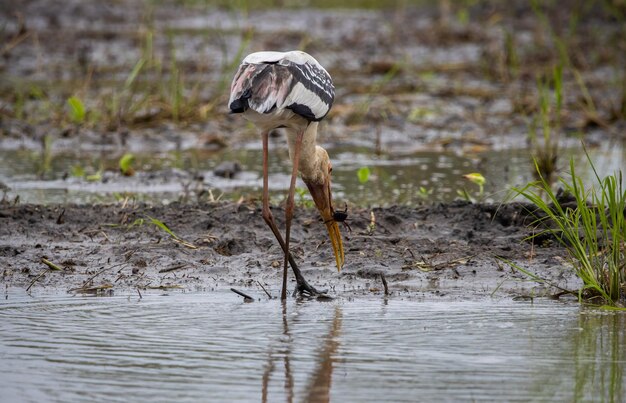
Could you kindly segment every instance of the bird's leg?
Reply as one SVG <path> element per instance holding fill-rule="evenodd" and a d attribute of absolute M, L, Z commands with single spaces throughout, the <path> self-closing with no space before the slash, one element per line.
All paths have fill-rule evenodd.
<path fill-rule="evenodd" d="M 262 215 L 265 222 L 270 228 L 280 246 L 285 254 L 288 249 L 278 228 L 270 209 L 268 180 L 269 176 L 268 172 L 269 158 L 269 132 L 263 132 L 263 210 Z M 306 292 L 312 295 L 317 295 L 321 293 L 308 284 L 302 275 L 293 257 L 290 252 L 289 257 L 289 263 L 296 277 L 296 280 L 298 284 L 298 290 L 301 292 Z M 286 289 L 286 284 L 283 284 L 283 289 Z"/>
<path fill-rule="evenodd" d="M 288 250 L 277 227 L 270 209 L 269 202 L 269 188 L 268 184 L 269 170 L 269 149 L 269 132 L 265 131 L 262 135 L 263 145 L 263 185 L 262 216 L 267 225 L 269 226 L 284 252 Z M 283 274 L 283 280 L 281 296 L 282 301 L 286 299 L 286 268 Z M 295 267 L 295 262 L 289 253 L 287 258 L 288 258 L 292 266 Z"/>
<path fill-rule="evenodd" d="M 268 142 L 269 136 L 269 132 L 263 132 L 262 138 L 263 140 L 263 186 L 262 209 L 262 217 L 271 230 L 286 255 L 288 250 L 280 232 L 275 222 L 269 206 L 268 168 L 269 152 L 269 147 Z M 298 286 L 298 291 L 314 295 L 324 294 L 324 291 L 320 292 L 308 284 L 302 275 L 292 255 L 289 252 L 288 256 L 288 260 L 294 272 Z M 286 290 L 286 286 L 285 271 L 284 274 L 283 290 Z M 281 293 L 281 298 L 283 297 Z"/>
<path fill-rule="evenodd" d="M 296 181 L 297 177 L 303 138 L 304 136 L 304 130 L 297 133 L 294 145 L 294 151 L 292 156 L 293 162 L 292 174 L 286 207 L 285 215 L 286 217 L 286 241 L 285 250 L 284 273 L 287 271 L 287 256 L 290 256 L 289 251 L 290 234 L 291 224 L 294 213 L 295 204 L 294 202 Z M 297 266 L 292 265 L 292 269 L 296 278 L 297 284 L 297 292 L 304 293 L 311 295 L 319 295 L 324 293 L 317 290 L 309 284 L 304 278 Z"/>
<path fill-rule="evenodd" d="M 303 131 L 299 131 L 296 136 L 295 143 L 295 148 L 292 165 L 292 173 L 285 211 L 286 232 L 285 233 L 285 255 L 284 262 L 283 285 L 283 289 L 281 295 L 281 300 L 286 298 L 286 282 L 288 266 L 287 268 L 288 259 L 290 255 L 289 251 L 290 237 L 291 224 L 294 213 L 294 207 L 295 187 L 297 178 L 301 147 L 304 133 Z M 294 273 L 297 277 L 299 273 L 299 269 L 294 269 Z M 300 284 L 298 281 L 298 287 Z"/>

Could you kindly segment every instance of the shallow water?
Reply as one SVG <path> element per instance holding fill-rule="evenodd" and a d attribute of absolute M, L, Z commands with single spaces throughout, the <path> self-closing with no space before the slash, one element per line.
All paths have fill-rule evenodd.
<path fill-rule="evenodd" d="M 229 149 L 217 152 L 195 149 L 177 152 L 136 154 L 135 176 L 125 177 L 117 173 L 119 155 L 110 152 L 76 151 L 66 150 L 44 155 L 41 151 L 25 150 L 0 150 L 0 181 L 12 189 L 6 194 L 11 199 L 19 195 L 21 201 L 41 204 L 74 202 L 83 203 L 111 202 L 128 195 L 140 200 L 167 202 L 187 197 L 191 199 L 202 190 L 206 198 L 209 189 L 215 198 L 223 193 L 226 199 L 237 200 L 241 197 L 260 197 L 262 182 L 261 149 L 244 147 L 236 150 Z M 333 164 L 333 184 L 334 198 L 340 205 L 344 202 L 362 206 L 400 204 L 414 205 L 425 202 L 449 202 L 459 197 L 459 191 L 465 189 L 476 200 L 499 202 L 509 197 L 511 187 L 523 185 L 534 179 L 532 162 L 527 149 L 494 149 L 471 153 L 461 153 L 434 151 L 393 151 L 376 155 L 370 147 L 345 146 L 328 148 Z M 612 174 L 623 167 L 626 162 L 626 148 L 622 143 L 605 142 L 589 151 L 600 176 Z M 289 185 L 290 164 L 286 149 L 276 145 L 270 160 L 270 187 L 276 197 L 283 198 Z M 563 173 L 569 170 L 568 161 L 571 156 L 576 162 L 577 173 L 588 183 L 592 183 L 593 172 L 580 145 L 562 149 L 559 163 Z M 216 176 L 212 170 L 223 161 L 237 161 L 243 170 L 230 179 Z M 479 194 L 478 186 L 467 181 L 462 176 L 473 172 L 481 172 L 487 180 L 483 195 Z M 101 171 L 102 178 L 93 181 L 72 174 L 78 166 L 87 175 Z M 362 167 L 368 167 L 371 173 L 369 181 L 360 183 L 356 172 Z M 304 190 L 306 186 L 299 180 L 297 186 Z M 308 192 L 303 192 L 302 197 L 309 199 Z"/>
<path fill-rule="evenodd" d="M 276 300 L 244 303 L 235 294 L 220 291 L 203 294 L 181 294 L 99 298 L 71 296 L 32 297 L 10 294 L 0 304 L 0 401 L 81 401 L 90 400 L 127 401 L 130 395 L 134 401 L 324 401 L 329 395 L 332 401 L 529 401 L 619 400 L 626 397 L 626 380 L 623 375 L 626 359 L 621 353 L 626 347 L 625 314 L 581 309 L 578 305 L 551 301 L 515 302 L 509 300 L 439 301 L 395 298 L 297 302 L 290 299 L 284 307 Z"/>

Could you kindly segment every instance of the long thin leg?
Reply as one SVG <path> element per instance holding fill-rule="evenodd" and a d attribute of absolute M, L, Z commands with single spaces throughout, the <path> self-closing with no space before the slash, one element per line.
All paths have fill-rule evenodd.
<path fill-rule="evenodd" d="M 269 172 L 269 132 L 263 132 L 262 136 L 263 142 L 263 180 L 262 215 L 265 221 L 270 228 L 284 251 L 288 250 L 276 225 L 269 206 L 269 188 L 268 184 Z M 286 299 L 286 270 L 284 270 L 281 296 L 281 300 Z M 294 261 L 291 265 L 295 265 Z M 290 254 L 288 257 L 291 258 Z"/>
<path fill-rule="evenodd" d="M 284 273 L 287 271 L 287 257 L 290 257 L 289 248 L 291 223 L 294 215 L 295 204 L 294 200 L 295 194 L 295 188 L 301 151 L 302 143 L 304 135 L 304 131 L 297 133 L 295 141 L 295 145 L 294 149 L 292 174 L 286 208 L 285 214 L 286 218 L 286 239 L 285 250 Z M 291 265 L 297 282 L 297 291 L 301 293 L 306 293 L 310 295 L 317 295 L 324 294 L 325 291 L 320 292 L 310 285 L 304 278 L 297 266 Z"/>
<path fill-rule="evenodd" d="M 269 150 L 268 140 L 269 136 L 269 132 L 263 132 L 262 136 L 263 142 L 263 180 L 262 215 L 265 222 L 269 226 L 286 255 L 288 250 L 280 232 L 279 231 L 275 222 L 269 206 L 268 170 Z M 288 260 L 294 272 L 298 286 L 298 291 L 307 293 L 313 295 L 317 295 L 325 292 L 320 292 L 306 282 L 291 254 L 288 255 Z M 287 288 L 283 283 L 283 289 Z"/>
<path fill-rule="evenodd" d="M 289 251 L 290 237 L 291 224 L 294 213 L 295 204 L 294 203 L 296 179 L 297 179 L 299 161 L 303 136 L 304 132 L 298 132 L 295 141 L 295 149 L 293 157 L 293 165 L 289 191 L 285 210 L 286 232 L 285 236 L 286 240 L 285 245 L 284 271 L 283 276 L 283 289 L 281 295 L 281 299 L 286 299 L 286 283 L 288 259 L 290 255 Z"/>

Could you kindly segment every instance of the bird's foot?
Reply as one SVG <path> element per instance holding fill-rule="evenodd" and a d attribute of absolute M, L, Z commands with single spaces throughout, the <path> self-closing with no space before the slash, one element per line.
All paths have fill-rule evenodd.
<path fill-rule="evenodd" d="M 302 279 L 297 282 L 297 286 L 294 292 L 294 296 L 298 296 L 310 298 L 325 299 L 333 299 L 327 294 L 328 290 L 318 290 L 314 287 L 309 284 L 306 280 Z"/>

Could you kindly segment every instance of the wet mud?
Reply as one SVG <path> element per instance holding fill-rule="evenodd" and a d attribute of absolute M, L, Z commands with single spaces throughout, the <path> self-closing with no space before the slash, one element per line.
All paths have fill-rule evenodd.
<path fill-rule="evenodd" d="M 208 291 L 225 287 L 235 287 L 254 297 L 265 298 L 264 287 L 274 298 L 279 295 L 282 267 L 282 255 L 277 243 L 261 218 L 260 204 L 215 203 L 200 205 L 176 205 L 152 207 L 147 205 L 57 206 L 20 205 L 0 207 L 0 255 L 1 277 L 7 289 L 27 289 L 31 292 L 60 292 L 101 294 L 139 292 L 152 289 L 165 290 Z M 350 210 L 348 220 L 351 230 L 343 228 L 346 262 L 342 272 L 337 272 L 325 228 L 315 210 L 299 207 L 292 230 L 292 252 L 309 282 L 328 291 L 331 296 L 384 295 L 381 273 L 385 278 L 391 294 L 460 299 L 494 296 L 515 297 L 551 296 L 561 291 L 531 282 L 504 261 L 510 261 L 535 273 L 564 288 L 577 286 L 566 260 L 566 252 L 546 238 L 540 243 L 526 239 L 531 233 L 529 207 L 522 204 L 488 205 L 459 202 L 418 208 L 398 207 Z M 284 209 L 275 206 L 273 212 L 281 228 Z"/>
<path fill-rule="evenodd" d="M 489 150 L 528 150 L 528 159 L 543 146 L 528 134 L 540 122 L 553 123 L 554 138 L 542 147 L 579 147 L 582 137 L 590 148 L 623 149 L 626 106 L 624 21 L 600 7 L 582 8 L 574 1 L 547 4 L 543 20 L 526 1 L 477 3 L 465 9 L 454 2 L 373 9 L 246 8 L 197 2 L 123 0 L 108 4 L 81 1 L 31 0 L 0 3 L 1 38 L 5 43 L 0 60 L 0 149 L 7 152 L 41 150 L 40 172 L 12 178 L 0 163 L 0 278 L 7 288 L 98 294 L 177 289 L 191 291 L 233 286 L 259 298 L 265 295 L 261 285 L 277 297 L 282 267 L 282 252 L 261 217 L 257 191 L 241 195 L 241 202 L 207 203 L 215 198 L 192 166 L 137 168 L 133 188 L 138 194 L 165 178 L 203 185 L 186 203 L 151 206 L 136 201 L 97 205 L 19 205 L 20 184 L 37 179 L 36 189 L 44 188 L 56 179 L 63 191 L 71 186 L 118 192 L 120 188 L 104 185 L 131 180 L 120 175 L 116 164 L 81 163 L 86 174 L 72 174 L 69 166 L 51 174 L 49 164 L 69 152 L 115 161 L 126 152 L 152 154 L 200 150 L 199 159 L 210 160 L 217 179 L 240 175 L 238 160 L 227 166 L 217 150 L 259 150 L 259 133 L 236 116 L 227 115 L 228 85 L 243 54 L 264 49 L 302 49 L 314 55 L 333 76 L 338 97 L 317 138 L 332 156 L 343 150 L 336 167 L 359 163 L 358 151 L 367 150 L 369 160 L 426 151 L 463 155 L 468 158 L 454 175 L 487 170 L 482 152 Z M 392 206 L 400 200 L 354 201 L 347 190 L 340 198 L 350 203 L 345 238 L 346 266 L 337 274 L 324 228 L 315 211 L 300 205 L 292 231 L 292 250 L 308 281 L 334 295 L 383 294 L 382 273 L 392 293 L 457 298 L 554 295 L 560 290 L 531 282 L 504 261 L 511 261 L 566 289 L 578 288 L 564 250 L 547 239 L 530 241 L 528 206 L 457 202 L 416 207 Z M 562 106 L 551 116 L 542 116 L 541 82 L 552 89 L 557 65 L 564 67 Z M 432 166 L 420 161 L 424 199 L 410 200 L 415 204 L 428 203 L 429 192 L 446 187 L 453 196 L 459 185 L 432 181 L 437 175 Z M 517 177 L 507 154 L 492 176 Z M 85 116 L 73 114 L 67 100 L 73 96 L 83 100 Z M 273 138 L 284 154 L 284 136 L 276 131 Z M 275 206 L 274 213 L 282 229 L 283 209 Z M 89 174 L 103 168 L 102 178 L 90 182 Z M 566 158 L 559 155 L 557 169 L 567 166 Z M 173 192 L 187 192 L 182 185 L 167 189 Z M 353 208 L 357 205 L 382 205 L 391 207 Z M 143 177 L 157 178 L 142 187 Z M 494 193 L 508 190 L 488 188 Z"/>

